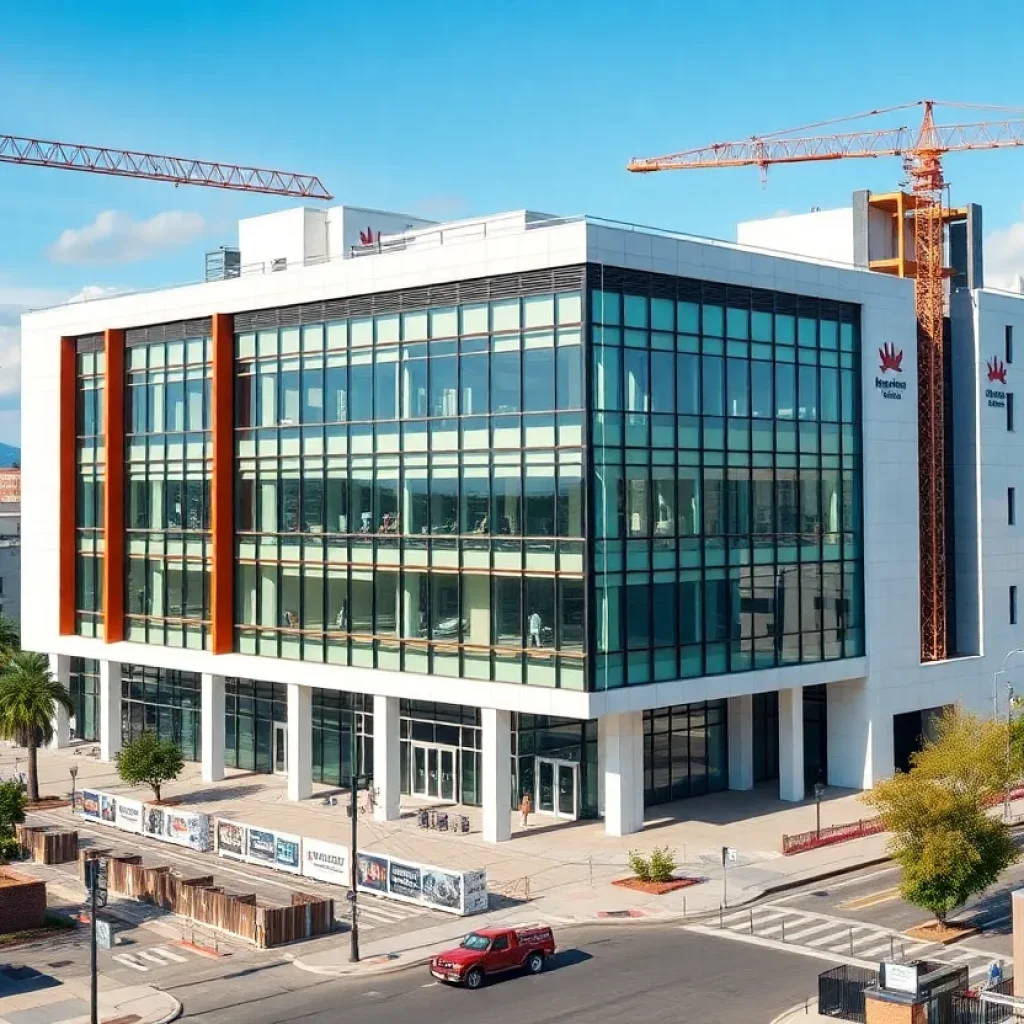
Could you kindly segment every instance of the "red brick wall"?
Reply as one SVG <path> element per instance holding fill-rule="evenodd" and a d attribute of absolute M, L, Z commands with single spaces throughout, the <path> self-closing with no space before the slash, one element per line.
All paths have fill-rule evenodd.
<path fill-rule="evenodd" d="M 6 933 L 29 930 L 43 927 L 46 913 L 46 889 L 45 882 L 31 879 L 6 871 L 0 874 L 0 933 Z"/>

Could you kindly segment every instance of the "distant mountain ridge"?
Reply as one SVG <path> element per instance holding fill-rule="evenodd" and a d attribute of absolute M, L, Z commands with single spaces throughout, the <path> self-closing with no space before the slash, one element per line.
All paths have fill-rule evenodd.
<path fill-rule="evenodd" d="M 8 444 L 0 443 L 0 468 L 10 467 L 16 464 L 20 466 L 20 448 Z"/>

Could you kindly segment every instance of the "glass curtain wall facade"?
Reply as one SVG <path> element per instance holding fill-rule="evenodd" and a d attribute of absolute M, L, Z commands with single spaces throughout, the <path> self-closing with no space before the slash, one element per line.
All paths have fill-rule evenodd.
<path fill-rule="evenodd" d="M 273 745 L 275 724 L 287 725 L 287 686 L 245 679 L 227 678 L 225 684 L 225 766 L 268 774 L 275 770 Z"/>
<path fill-rule="evenodd" d="M 595 819 L 598 815 L 598 724 L 597 719 L 582 721 L 542 715 L 514 714 L 512 724 L 512 807 L 518 807 L 524 793 L 530 793 L 536 811 L 540 811 L 539 803 L 538 770 L 544 762 L 569 762 L 578 766 L 575 816 Z"/>
<path fill-rule="evenodd" d="M 863 654 L 858 308 L 852 305 L 593 266 L 589 271 L 592 349 L 595 636 L 596 689 L 856 656 Z"/>
<path fill-rule="evenodd" d="M 71 729 L 71 738 L 80 740 L 99 741 L 99 662 L 94 659 L 75 658 L 70 660 L 69 692 L 75 708 Z"/>
<path fill-rule="evenodd" d="M 400 705 L 400 769 L 402 793 L 425 798 L 474 805 L 481 804 L 481 711 L 476 708 L 426 701 L 401 700 Z"/>
<path fill-rule="evenodd" d="M 236 316 L 237 583 L 236 594 L 237 649 L 243 653 L 577 689 L 585 689 L 583 270 L 567 269 Z"/>
<path fill-rule="evenodd" d="M 721 699 L 651 710 L 644 713 L 644 805 L 663 803 L 724 790 L 728 787 L 727 720 L 727 702 Z"/>
<path fill-rule="evenodd" d="M 76 494 L 75 499 L 76 541 L 75 588 L 76 632 L 82 636 L 103 637 L 102 605 L 103 511 L 105 468 L 105 449 L 103 429 L 105 357 L 101 335 L 78 338 L 76 345 Z"/>
<path fill-rule="evenodd" d="M 126 636 L 128 640 L 176 647 L 209 648 L 209 492 L 212 451 L 210 428 L 211 340 L 208 320 L 126 332 L 126 425 L 125 466 L 127 543 Z"/>
<path fill-rule="evenodd" d="M 348 788 L 352 774 L 373 774 L 373 696 L 314 688 L 312 699 L 313 780 L 319 782 Z"/>
<path fill-rule="evenodd" d="M 200 674 L 191 672 L 158 668 L 122 663 L 122 742 L 127 744 L 145 732 L 154 732 L 160 739 L 174 741 L 181 749 L 183 758 L 188 761 L 199 761 L 201 756 L 201 689 Z"/>

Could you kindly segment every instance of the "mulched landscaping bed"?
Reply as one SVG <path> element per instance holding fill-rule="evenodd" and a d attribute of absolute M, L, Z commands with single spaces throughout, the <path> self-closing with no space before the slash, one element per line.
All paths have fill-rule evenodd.
<path fill-rule="evenodd" d="M 966 938 L 974 936 L 980 933 L 981 929 L 976 927 L 948 922 L 944 925 L 932 921 L 907 929 L 906 934 L 914 938 L 943 945 L 948 945 Z"/>
<path fill-rule="evenodd" d="M 613 880 L 613 885 L 645 893 L 651 895 L 664 895 L 700 883 L 704 879 L 688 877 L 686 878 L 677 878 L 667 882 L 644 882 L 634 878 L 629 878 Z"/>

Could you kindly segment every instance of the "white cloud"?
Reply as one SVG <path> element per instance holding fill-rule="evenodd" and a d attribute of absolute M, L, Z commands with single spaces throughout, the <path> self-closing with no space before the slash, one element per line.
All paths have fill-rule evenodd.
<path fill-rule="evenodd" d="M 1024 221 L 1018 221 L 1006 228 L 993 231 L 984 239 L 984 276 L 986 285 L 1016 291 L 1018 290 L 1018 278 L 1024 276 Z"/>
<path fill-rule="evenodd" d="M 135 262 L 150 258 L 164 251 L 187 245 L 203 235 L 209 226 L 200 214 L 181 211 L 166 211 L 144 221 L 135 220 L 127 213 L 111 210 L 100 213 L 92 223 L 76 229 L 66 229 L 47 252 L 53 262 L 75 264 L 102 264 Z"/>

